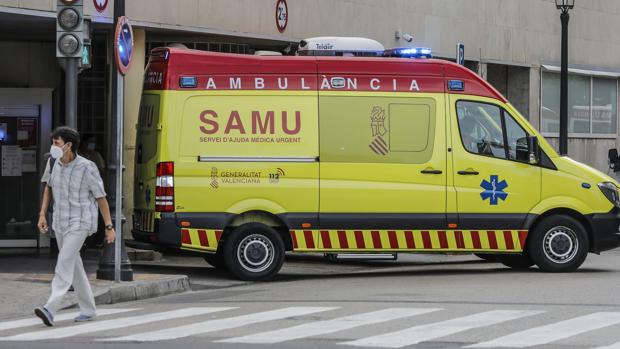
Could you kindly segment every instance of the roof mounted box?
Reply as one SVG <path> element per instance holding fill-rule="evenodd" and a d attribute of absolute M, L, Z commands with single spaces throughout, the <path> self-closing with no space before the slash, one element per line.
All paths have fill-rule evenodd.
<path fill-rule="evenodd" d="M 298 55 L 303 56 L 382 56 L 385 49 L 383 45 L 373 39 L 357 37 L 315 37 L 302 40 L 299 45 L 298 51 Z"/>

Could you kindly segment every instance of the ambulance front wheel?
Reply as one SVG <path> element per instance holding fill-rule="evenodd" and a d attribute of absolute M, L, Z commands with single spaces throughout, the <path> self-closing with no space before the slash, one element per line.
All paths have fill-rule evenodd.
<path fill-rule="evenodd" d="M 527 242 L 529 255 L 539 268 L 546 272 L 571 272 L 576 270 L 585 261 L 589 248 L 588 236 L 584 227 L 579 221 L 572 217 L 565 215 L 554 215 L 546 218 L 536 226 Z"/>
<path fill-rule="evenodd" d="M 275 230 L 263 224 L 257 223 L 249 223 L 238 227 L 231 231 L 223 250 L 224 259 L 227 267 L 233 275 L 242 280 L 253 281 L 269 279 L 275 275 L 280 269 L 284 261 L 285 249 L 283 241 L 279 233 Z"/>

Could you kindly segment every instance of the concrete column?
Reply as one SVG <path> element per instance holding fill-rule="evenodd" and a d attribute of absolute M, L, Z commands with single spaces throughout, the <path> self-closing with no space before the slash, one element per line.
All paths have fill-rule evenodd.
<path fill-rule="evenodd" d="M 145 30 L 133 28 L 134 40 L 134 50 L 133 57 L 130 69 L 124 80 L 124 135 L 123 155 L 125 170 L 123 174 L 124 214 L 127 220 L 125 225 L 124 234 L 124 238 L 131 238 L 131 234 L 133 206 L 134 160 L 135 156 L 136 126 L 138 122 L 140 98 L 142 93 L 143 77 L 145 66 Z"/>
<path fill-rule="evenodd" d="M 540 66 L 530 68 L 529 73 L 529 121 L 534 127 L 540 131 L 540 112 L 541 100 L 540 102 L 541 94 L 541 70 Z"/>

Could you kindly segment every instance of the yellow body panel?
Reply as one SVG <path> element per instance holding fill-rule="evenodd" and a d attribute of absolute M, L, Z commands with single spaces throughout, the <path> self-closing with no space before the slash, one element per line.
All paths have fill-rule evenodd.
<path fill-rule="evenodd" d="M 273 215 L 302 212 L 310 215 L 329 214 L 436 214 L 450 224 L 460 214 L 542 214 L 556 208 L 570 209 L 583 215 L 609 212 L 613 206 L 596 186 L 602 182 L 618 183 L 608 176 L 565 157 L 559 157 L 547 142 L 510 104 L 484 97 L 435 93 L 263 91 L 145 91 L 137 131 L 143 159 L 136 167 L 135 206 L 142 228 L 151 227 L 161 214 L 154 212 L 155 170 L 157 162 L 174 161 L 175 213 L 223 213 L 236 215 L 252 211 L 262 211 Z M 472 251 L 522 252 L 526 230 L 490 230 L 485 226 L 476 227 L 482 231 L 475 243 L 471 230 L 381 230 L 361 229 L 353 222 L 345 230 L 292 229 L 291 234 L 295 251 L 425 251 L 429 252 Z M 526 163 L 478 155 L 467 151 L 461 141 L 456 106 L 458 100 L 476 101 L 497 105 L 511 115 L 528 134 L 537 136 L 540 146 L 558 169 L 554 170 Z M 193 226 L 186 229 L 182 248 L 213 253 L 218 246 L 217 229 Z M 494 176 L 505 183 L 507 196 L 494 204 L 481 197 L 483 181 L 492 182 Z M 474 176 L 457 175 L 460 170 L 474 170 L 480 174 Z M 589 189 L 582 187 L 583 182 L 591 185 Z M 374 157 L 383 161 L 365 161 Z M 360 235 L 365 247 L 359 247 Z"/>

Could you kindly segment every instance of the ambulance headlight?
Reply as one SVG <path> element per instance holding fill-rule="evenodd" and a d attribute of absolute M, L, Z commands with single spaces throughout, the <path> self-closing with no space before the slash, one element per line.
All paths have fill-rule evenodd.
<path fill-rule="evenodd" d="M 620 197 L 618 191 L 618 189 L 613 183 L 609 182 L 602 182 L 604 183 L 599 183 L 598 185 L 600 189 L 609 201 L 617 207 L 620 207 Z"/>

